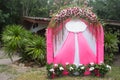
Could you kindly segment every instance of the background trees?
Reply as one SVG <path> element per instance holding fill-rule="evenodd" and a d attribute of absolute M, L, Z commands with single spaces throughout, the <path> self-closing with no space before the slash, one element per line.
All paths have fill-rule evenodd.
<path fill-rule="evenodd" d="M 119 22 L 120 18 L 120 14 L 119 9 L 120 11 L 120 4 L 119 6 L 120 0 L 89 0 L 89 4 L 92 8 L 93 7 L 94 12 L 98 15 L 99 18 L 106 20 L 115 20 L 117 21 L 118 20 Z M 104 26 L 105 34 L 105 62 L 108 64 L 112 64 L 114 60 L 115 56 L 116 54 L 117 56 L 117 52 L 119 55 L 119 50 L 120 46 L 117 45 L 120 45 L 120 41 L 119 40 L 120 36 L 119 34 L 120 30 L 119 26 L 110 25 L 106 25 Z"/>
<path fill-rule="evenodd" d="M 49 14 L 50 10 L 51 10 L 55 11 L 60 9 L 62 7 L 68 5 L 74 5 L 74 6 L 76 5 L 81 6 L 84 2 L 84 0 L 8 0 L 10 1 L 6 0 L 0 0 L 0 23 L 1 27 L 8 24 L 18 23 L 16 24 L 20 23 L 20 20 L 22 16 L 32 16 L 45 17 L 49 17 Z M 99 17 L 103 19 L 107 19 L 120 20 L 120 10 L 119 12 L 120 4 L 119 6 L 120 0 L 87 0 L 89 4 L 89 6 L 92 6 L 94 11 Z"/>
<path fill-rule="evenodd" d="M 95 9 L 93 9 L 98 16 L 103 19 L 109 19 L 116 20 L 120 20 L 120 4 L 119 6 L 120 0 L 89 0 L 90 7 L 91 6 Z"/>

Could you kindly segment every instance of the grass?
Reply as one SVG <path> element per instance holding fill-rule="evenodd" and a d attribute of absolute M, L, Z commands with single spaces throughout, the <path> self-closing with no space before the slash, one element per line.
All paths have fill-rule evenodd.
<path fill-rule="evenodd" d="M 23 72 L 19 72 L 19 70 L 17 70 L 18 68 L 13 67 L 6 65 L 0 65 L 0 73 L 5 73 L 9 74 L 13 76 L 11 80 L 51 80 L 47 78 L 47 74 L 45 68 L 46 67 L 40 68 L 30 68 L 29 70 L 25 71 L 23 70 L 25 69 L 21 68 L 19 69 L 24 71 Z M 54 80 L 120 80 L 120 67 L 114 66 L 112 66 L 112 70 L 107 74 L 106 75 L 104 78 L 92 77 L 91 76 L 79 77 L 80 76 L 74 77 L 66 76 L 53 79 Z"/>
<path fill-rule="evenodd" d="M 117 67 L 113 66 L 111 71 L 103 78 L 93 77 L 89 76 L 81 77 L 72 77 L 66 76 L 58 78 L 53 79 L 55 80 L 119 80 L 120 78 L 120 74 L 119 76 L 120 72 L 120 67 Z M 28 72 L 18 76 L 15 80 L 51 80 L 49 79 L 48 79 L 45 71 L 44 71 L 38 70 L 40 71 L 36 71 Z"/>
<path fill-rule="evenodd" d="M 114 66 L 113 68 L 112 66 L 112 69 L 110 73 L 109 72 L 108 76 L 115 80 L 120 80 L 120 67 L 118 67 Z"/>
<path fill-rule="evenodd" d="M 13 74 L 17 74 L 15 69 L 7 65 L 0 65 L 0 73 L 8 73 Z"/>
<path fill-rule="evenodd" d="M 0 59 L 3 59 L 8 58 L 8 57 L 0 47 Z"/>
<path fill-rule="evenodd" d="M 5 70 L 6 72 L 6 67 L 8 70 L 8 66 L 6 65 L 0 65 L 0 73 L 4 72 Z"/>
<path fill-rule="evenodd" d="M 6 65 L 0 65 L 0 80 L 14 80 L 18 75 L 19 74 L 16 70 L 16 69 L 10 66 Z"/>

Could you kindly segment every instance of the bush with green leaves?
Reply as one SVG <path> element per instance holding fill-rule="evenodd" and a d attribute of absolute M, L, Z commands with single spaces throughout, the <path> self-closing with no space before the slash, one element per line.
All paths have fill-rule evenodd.
<path fill-rule="evenodd" d="M 19 55 L 22 55 L 23 53 L 24 51 L 25 45 L 30 37 L 31 35 L 31 33 L 24 29 L 22 26 L 18 25 L 9 25 L 7 26 L 6 26 L 2 34 L 2 39 L 4 47 L 6 53 L 10 58 L 12 61 L 12 56 L 17 53 L 22 53 L 22 54 Z"/>
<path fill-rule="evenodd" d="M 32 60 L 34 60 L 34 61 L 42 66 L 45 65 L 46 61 L 46 58 L 45 49 L 46 51 L 45 46 L 45 39 L 42 37 L 36 35 L 31 38 L 33 39 L 29 39 L 28 42 L 25 47 L 25 50 L 28 55 L 31 56 Z"/>
<path fill-rule="evenodd" d="M 14 56 L 14 54 L 19 53 L 21 57 L 20 61 L 24 62 L 28 61 L 27 62 L 33 61 L 41 66 L 45 65 L 46 61 L 45 54 L 45 39 L 42 37 L 35 35 L 34 35 L 30 32 L 24 29 L 22 26 L 18 25 L 8 25 L 4 30 L 2 35 L 2 39 L 4 46 L 5 51 L 6 53 L 10 58 L 12 61 L 12 56 Z"/>
<path fill-rule="evenodd" d="M 119 41 L 118 36 L 118 32 L 116 31 L 117 32 L 113 32 L 113 29 L 109 29 L 109 30 L 105 32 L 105 63 L 110 64 L 112 64 L 114 59 L 115 54 L 117 53 L 119 49 L 118 45 Z"/>

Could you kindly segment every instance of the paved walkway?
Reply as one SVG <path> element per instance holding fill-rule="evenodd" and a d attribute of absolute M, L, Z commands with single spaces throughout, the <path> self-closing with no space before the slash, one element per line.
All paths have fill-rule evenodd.
<path fill-rule="evenodd" d="M 6 65 L 11 64 L 12 64 L 12 61 L 8 58 L 6 59 L 0 59 L 0 64 Z M 21 58 L 18 57 L 13 57 L 13 62 Z"/>
<path fill-rule="evenodd" d="M 11 62 L 10 58 L 7 57 L 7 55 L 6 57 L 4 51 L 2 50 L 0 50 L 0 65 L 3 65 L 1 64 L 5 65 L 12 64 L 12 60 Z M 13 58 L 13 62 L 19 59 L 21 59 L 17 56 L 14 56 Z"/>

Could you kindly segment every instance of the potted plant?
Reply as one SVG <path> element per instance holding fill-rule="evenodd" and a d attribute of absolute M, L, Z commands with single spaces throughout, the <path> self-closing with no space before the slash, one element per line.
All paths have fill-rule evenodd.
<path fill-rule="evenodd" d="M 99 75 L 100 77 L 104 77 L 108 71 L 109 72 L 111 70 L 111 66 L 110 66 L 106 64 L 102 63 L 98 65 L 99 67 Z"/>
<path fill-rule="evenodd" d="M 74 76 L 74 74 L 76 71 L 76 65 L 74 64 L 66 64 L 66 69 L 68 72 L 70 76 Z"/>
<path fill-rule="evenodd" d="M 55 75 L 59 77 L 62 76 L 64 69 L 64 67 L 60 64 L 54 64 Z"/>
<path fill-rule="evenodd" d="M 90 73 L 92 76 L 96 76 L 96 64 L 92 62 L 88 64 L 88 66 Z"/>
<path fill-rule="evenodd" d="M 84 76 L 84 71 L 85 73 L 86 69 L 85 65 L 81 64 L 80 63 L 77 69 L 77 73 L 78 72 L 80 76 Z"/>
<path fill-rule="evenodd" d="M 53 64 L 47 64 L 46 66 L 47 74 L 48 78 L 54 78 L 55 77 L 55 73 L 54 66 Z"/>

